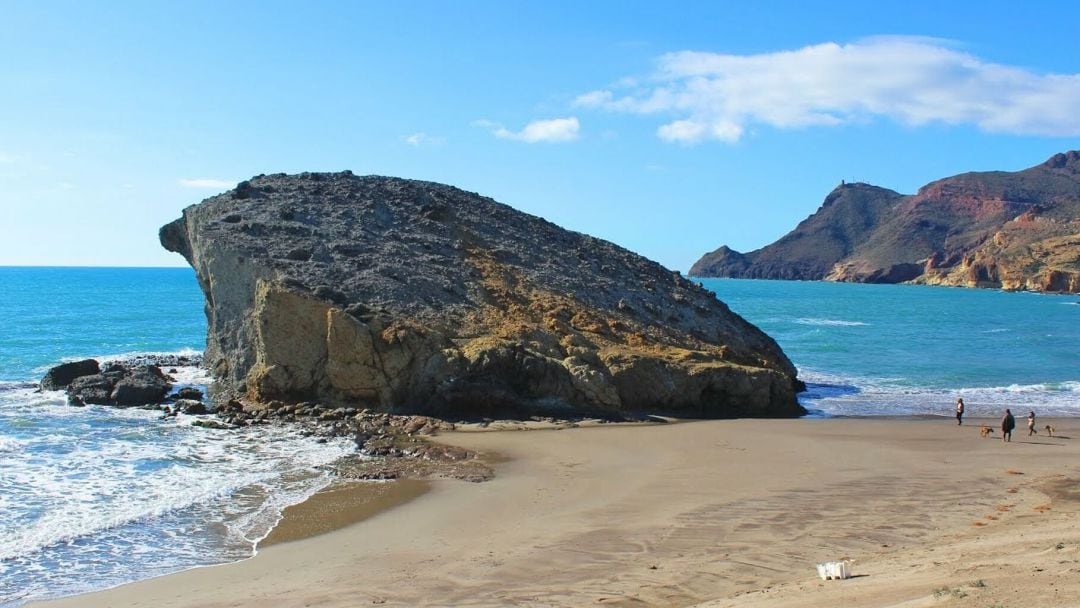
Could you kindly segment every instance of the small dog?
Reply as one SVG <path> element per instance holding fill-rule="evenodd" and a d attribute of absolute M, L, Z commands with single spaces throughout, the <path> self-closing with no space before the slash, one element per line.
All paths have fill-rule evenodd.
<path fill-rule="evenodd" d="M 1053 426 L 1047 424 L 1044 428 L 1049 436 L 1051 439 L 1054 435 L 1055 430 Z"/>
<path fill-rule="evenodd" d="M 982 426 L 980 429 L 980 436 L 984 438 L 988 437 L 992 435 L 994 431 L 991 427 L 987 426 Z"/>

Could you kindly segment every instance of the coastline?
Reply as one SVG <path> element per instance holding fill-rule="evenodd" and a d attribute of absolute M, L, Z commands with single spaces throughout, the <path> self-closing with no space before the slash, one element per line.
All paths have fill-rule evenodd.
<path fill-rule="evenodd" d="M 286 507 L 279 522 L 257 545 L 257 551 L 261 551 L 267 547 L 313 537 L 356 524 L 375 516 L 381 512 L 417 499 L 429 490 L 430 485 L 427 481 L 405 479 L 389 481 L 337 481 L 317 492 L 303 502 Z"/>
<path fill-rule="evenodd" d="M 431 482 L 427 492 L 388 509 L 363 511 L 362 521 L 312 537 L 300 514 L 316 514 L 327 495 L 289 513 L 278 528 L 297 531 L 292 542 L 269 543 L 248 561 L 193 570 L 33 606 L 159 606 L 552 605 L 742 605 L 869 606 L 934 603 L 934 591 L 944 588 L 988 600 L 1025 598 L 1027 604 L 1051 606 L 1079 591 L 1080 538 L 1074 516 L 1078 502 L 1061 480 L 1078 478 L 1080 418 L 1039 420 L 1058 426 L 1059 439 L 1015 433 L 1013 444 L 978 437 L 979 425 L 996 426 L 996 419 L 972 419 L 960 428 L 946 419 L 829 418 L 800 420 L 725 420 L 646 426 L 603 425 L 565 430 L 449 433 L 437 440 L 498 456 L 495 480 L 481 484 L 442 480 Z M 858 579 L 826 583 L 815 578 L 814 563 L 852 557 Z"/>

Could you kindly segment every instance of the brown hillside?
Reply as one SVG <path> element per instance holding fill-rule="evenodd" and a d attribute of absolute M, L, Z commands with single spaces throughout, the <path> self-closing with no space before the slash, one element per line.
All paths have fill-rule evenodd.
<path fill-rule="evenodd" d="M 779 241 L 744 255 L 724 247 L 704 256 L 691 268 L 691 275 L 891 283 L 903 282 L 1080 293 L 1080 151 L 1058 154 L 1039 165 L 1022 171 L 967 173 L 932 182 L 910 197 L 865 184 L 844 184 L 829 194 L 821 208 Z"/>

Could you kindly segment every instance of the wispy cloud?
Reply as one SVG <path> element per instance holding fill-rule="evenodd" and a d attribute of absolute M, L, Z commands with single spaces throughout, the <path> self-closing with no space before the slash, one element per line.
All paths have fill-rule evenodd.
<path fill-rule="evenodd" d="M 0 151 L 0 164 L 11 164 L 16 162 L 17 158 L 16 156 Z"/>
<path fill-rule="evenodd" d="M 1080 136 L 1080 74 L 1039 74 L 1023 68 L 991 63 L 959 50 L 949 41 L 918 37 L 876 37 L 849 44 L 824 43 L 795 50 L 753 55 L 737 55 L 689 51 L 669 53 L 658 57 L 656 71 L 651 77 L 585 93 L 576 98 L 575 106 L 632 114 L 669 116 L 670 120 L 657 128 L 657 137 L 669 142 L 696 143 L 705 140 L 738 141 L 750 126 L 763 125 L 781 129 L 842 125 L 880 117 L 916 127 L 932 123 L 975 125 L 984 132 L 1044 136 Z"/>
<path fill-rule="evenodd" d="M 194 178 L 192 179 L 178 179 L 177 181 L 182 187 L 197 189 L 226 189 L 234 187 L 238 181 L 209 178 Z"/>
<path fill-rule="evenodd" d="M 445 138 L 436 136 L 429 135 L 423 132 L 418 132 L 409 135 L 401 136 L 401 141 L 412 146 L 417 147 L 428 145 L 431 146 L 440 145 L 445 143 Z"/>
<path fill-rule="evenodd" d="M 511 131 L 499 124 L 486 120 L 478 120 L 471 123 L 475 126 L 489 129 L 497 138 L 533 143 L 553 143 L 574 141 L 579 138 L 580 124 L 576 117 L 567 117 L 532 121 L 519 131 Z"/>

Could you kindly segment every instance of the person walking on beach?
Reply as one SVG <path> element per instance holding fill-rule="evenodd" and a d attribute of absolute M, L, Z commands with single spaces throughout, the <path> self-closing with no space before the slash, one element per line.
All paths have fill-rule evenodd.
<path fill-rule="evenodd" d="M 962 424 L 962 419 L 964 412 L 964 403 L 962 398 L 958 398 L 956 404 L 956 418 L 958 422 L 958 426 Z"/>
<path fill-rule="evenodd" d="M 1015 426 L 1015 420 L 1010 410 L 1011 409 L 1006 409 L 1003 417 L 1001 421 L 1001 428 L 1004 442 L 1011 442 L 1011 433 Z"/>
<path fill-rule="evenodd" d="M 1035 415 L 1033 411 L 1029 411 L 1029 414 L 1027 418 L 1027 424 L 1029 432 L 1029 437 L 1038 433 L 1035 429 Z"/>

